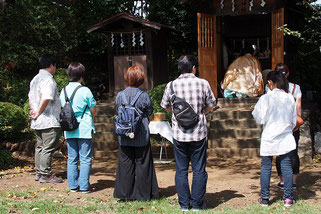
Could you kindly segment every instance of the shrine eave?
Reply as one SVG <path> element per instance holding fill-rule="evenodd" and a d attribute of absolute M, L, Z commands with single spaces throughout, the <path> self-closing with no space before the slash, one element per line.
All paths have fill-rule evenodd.
<path fill-rule="evenodd" d="M 150 21 L 149 20 L 137 17 L 131 14 L 125 13 L 120 13 L 107 19 L 101 21 L 91 26 L 87 29 L 87 33 L 96 32 L 111 32 L 116 31 L 121 32 L 125 32 L 129 30 L 137 30 L 146 28 L 155 29 L 153 30 L 171 29 L 171 28 L 156 22 Z"/>

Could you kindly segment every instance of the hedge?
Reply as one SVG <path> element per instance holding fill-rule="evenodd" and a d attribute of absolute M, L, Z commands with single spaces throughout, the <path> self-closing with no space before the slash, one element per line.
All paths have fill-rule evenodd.
<path fill-rule="evenodd" d="M 14 104 L 7 102 L 0 102 L 0 141 L 7 139 L 16 138 L 18 138 L 20 133 L 26 128 L 27 124 L 27 117 L 24 112 L 22 108 Z"/>

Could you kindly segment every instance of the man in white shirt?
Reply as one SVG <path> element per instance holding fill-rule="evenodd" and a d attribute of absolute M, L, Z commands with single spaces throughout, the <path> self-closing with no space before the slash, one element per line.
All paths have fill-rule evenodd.
<path fill-rule="evenodd" d="M 53 77 L 56 71 L 56 60 L 54 56 L 49 54 L 43 54 L 39 60 L 39 65 L 40 69 L 38 74 L 33 78 L 30 84 L 30 90 L 28 95 L 30 108 L 31 128 L 35 130 L 37 139 L 37 144 L 35 150 L 35 163 L 36 171 L 35 180 L 44 183 L 60 183 L 64 180 L 53 175 L 51 166 L 52 156 L 53 152 L 59 147 L 59 138 L 61 134 L 60 124 L 59 122 L 60 106 L 57 85 Z"/>

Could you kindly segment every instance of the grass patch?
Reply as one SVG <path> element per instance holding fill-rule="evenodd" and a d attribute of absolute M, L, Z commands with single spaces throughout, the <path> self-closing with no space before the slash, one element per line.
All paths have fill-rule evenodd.
<path fill-rule="evenodd" d="M 163 198 L 155 200 L 140 202 L 136 201 L 128 202 L 119 202 L 115 199 L 110 197 L 96 198 L 82 196 L 76 204 L 73 199 L 66 197 L 58 197 L 49 199 L 44 195 L 39 195 L 31 191 L 15 192 L 11 191 L 6 193 L 0 191 L 0 213 L 69 213 L 120 213 L 124 214 L 143 213 L 149 214 L 160 213 L 164 214 L 181 213 L 177 200 L 170 198 Z M 219 207 L 198 212 L 201 213 L 237 214 L 263 214 L 270 213 L 274 214 L 297 213 L 319 214 L 321 211 L 321 206 L 318 204 L 313 204 L 303 201 L 299 201 L 290 208 L 284 208 L 283 201 L 279 200 L 268 207 L 262 207 L 257 204 L 253 204 L 243 208 L 237 209 L 225 207 Z M 187 212 L 192 214 L 192 211 Z"/>

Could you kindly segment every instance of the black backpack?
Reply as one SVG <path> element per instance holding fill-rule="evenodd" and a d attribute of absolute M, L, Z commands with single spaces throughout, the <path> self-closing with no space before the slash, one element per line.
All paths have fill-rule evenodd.
<path fill-rule="evenodd" d="M 171 98 L 170 99 L 173 110 L 173 113 L 176 119 L 178 124 L 185 129 L 190 129 L 194 127 L 199 121 L 199 115 L 196 113 L 195 112 L 189 103 L 188 103 L 183 99 L 176 96 L 174 92 L 173 85 L 173 80 L 170 85 L 171 94 Z"/>
<path fill-rule="evenodd" d="M 74 97 L 76 92 L 79 88 L 84 87 L 81 85 L 77 87 L 76 87 L 71 96 L 70 99 L 68 98 L 65 87 L 64 87 L 63 91 L 64 89 L 65 100 L 66 102 L 60 114 L 60 121 L 61 129 L 64 131 L 71 131 L 75 130 L 79 127 L 79 123 L 76 118 L 73 110 L 72 107 L 71 103 Z M 83 116 L 88 106 L 87 104 L 81 118 L 83 118 Z"/>

